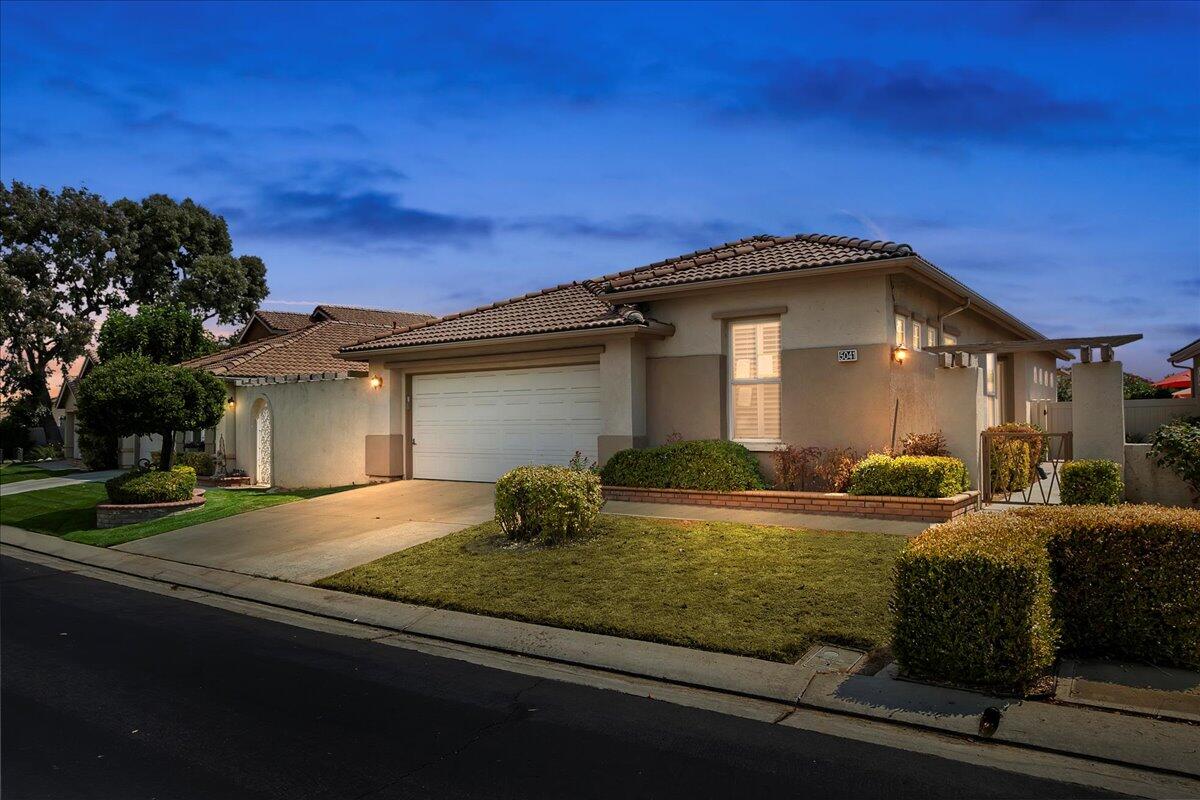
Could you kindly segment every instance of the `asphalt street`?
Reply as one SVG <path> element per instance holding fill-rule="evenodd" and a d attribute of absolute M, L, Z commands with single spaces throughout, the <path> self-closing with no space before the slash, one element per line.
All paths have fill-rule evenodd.
<path fill-rule="evenodd" d="M 507 797 L 760 797 L 856 798 L 1069 797 L 1104 796 L 1096 791 L 976 765 L 689 708 L 641 697 L 542 679 L 286 625 L 6 558 L 0 560 L 0 784 L 5 800 L 92 798 L 290 798 Z"/>

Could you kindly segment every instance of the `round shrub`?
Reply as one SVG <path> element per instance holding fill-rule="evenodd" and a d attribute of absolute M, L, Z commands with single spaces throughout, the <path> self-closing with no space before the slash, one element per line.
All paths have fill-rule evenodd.
<path fill-rule="evenodd" d="M 192 498 L 196 484 L 196 472 L 191 466 L 176 466 L 171 471 L 147 470 L 133 470 L 104 482 L 110 503 L 126 505 L 184 501 Z"/>
<path fill-rule="evenodd" d="M 198 476 L 210 477 L 214 474 L 215 468 L 215 464 L 213 456 L 207 452 L 199 451 L 185 451 L 177 456 L 176 463 L 182 466 L 189 466 L 193 468 Z"/>
<path fill-rule="evenodd" d="M 757 459 L 743 445 L 723 440 L 690 440 L 651 448 L 622 450 L 610 457 L 600 472 L 604 485 L 646 488 L 665 488 L 722 491 L 760 490 L 766 488 Z"/>
<path fill-rule="evenodd" d="M 603 502 L 599 478 L 594 472 L 555 466 L 522 466 L 509 471 L 498 479 L 495 486 L 495 505 L 496 519 L 507 536 L 515 540 L 549 543 L 559 543 L 588 533 L 596 520 Z"/>
<path fill-rule="evenodd" d="M 884 454 L 872 454 L 858 463 L 851 473 L 849 493 L 855 495 L 897 496 L 906 497 L 951 497 L 969 489 L 969 476 L 964 462 L 957 458 L 937 456 L 907 456 L 891 457 Z"/>
<path fill-rule="evenodd" d="M 1065 462 L 1060 469 L 1060 496 L 1062 504 L 1073 505 L 1117 505 L 1123 500 L 1124 488 L 1121 466 L 1112 460 L 1096 460 L 1074 460 Z"/>

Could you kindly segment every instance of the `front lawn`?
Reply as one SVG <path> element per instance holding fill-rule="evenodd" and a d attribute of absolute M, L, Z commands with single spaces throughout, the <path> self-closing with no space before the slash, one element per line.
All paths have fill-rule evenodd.
<path fill-rule="evenodd" d="M 0 466 L 0 484 L 5 484 L 28 480 L 58 477 L 76 472 L 76 470 L 68 469 L 45 469 L 32 463 L 11 463 Z"/>
<path fill-rule="evenodd" d="M 103 483 L 94 482 L 5 496 L 0 506 L 0 523 L 60 537 L 70 541 L 107 547 L 253 510 L 318 496 L 355 487 L 291 490 L 276 492 L 253 489 L 231 490 L 210 487 L 206 493 L 207 503 L 199 510 L 147 522 L 105 529 L 95 529 L 95 505 L 107 500 Z"/>
<path fill-rule="evenodd" d="M 511 546 L 493 521 L 394 554 L 318 581 L 319 586 L 415 603 L 563 627 L 794 663 L 813 643 L 820 642 L 871 649 L 887 642 L 891 620 L 887 606 L 894 560 L 907 541 L 902 537 L 880 534 L 811 531 L 727 523 L 677 521 L 602 515 L 591 537 L 559 547 Z"/>

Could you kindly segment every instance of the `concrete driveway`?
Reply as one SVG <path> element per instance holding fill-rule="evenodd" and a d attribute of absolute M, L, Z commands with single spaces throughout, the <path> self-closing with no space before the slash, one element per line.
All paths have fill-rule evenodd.
<path fill-rule="evenodd" d="M 82 471 L 65 476 L 49 476 L 45 478 L 37 478 L 0 485 L 0 497 L 45 489 L 74 485 L 82 483 L 104 481 L 121 474 L 125 471 L 119 469 L 115 470 L 86 472 Z"/>
<path fill-rule="evenodd" d="M 376 485 L 232 516 L 120 545 L 114 549 L 230 571 L 306 583 L 493 518 L 494 488 L 492 484 L 409 480 Z"/>

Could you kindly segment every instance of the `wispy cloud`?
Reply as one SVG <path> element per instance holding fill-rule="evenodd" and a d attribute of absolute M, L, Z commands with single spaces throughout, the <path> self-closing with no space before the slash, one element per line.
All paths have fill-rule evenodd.
<path fill-rule="evenodd" d="M 616 241 L 649 240 L 668 241 L 685 245 L 706 246 L 718 241 L 740 238 L 755 232 L 746 225 L 723 219 L 715 219 L 692 221 L 673 219 L 655 215 L 635 214 L 613 219 L 599 220 L 579 215 L 554 215 L 523 218 L 504 222 L 504 230 L 522 232 L 531 231 L 564 238 L 593 239 Z"/>

